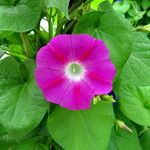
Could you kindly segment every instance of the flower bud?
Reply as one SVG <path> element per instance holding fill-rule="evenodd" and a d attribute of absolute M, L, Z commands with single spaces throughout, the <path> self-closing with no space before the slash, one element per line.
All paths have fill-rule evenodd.
<path fill-rule="evenodd" d="M 117 126 L 131 133 L 133 133 L 133 132 L 123 121 L 117 120 L 116 122 Z"/>

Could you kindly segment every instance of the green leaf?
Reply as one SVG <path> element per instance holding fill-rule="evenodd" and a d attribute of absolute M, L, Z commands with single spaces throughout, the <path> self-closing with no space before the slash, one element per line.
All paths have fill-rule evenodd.
<path fill-rule="evenodd" d="M 116 10 L 116 11 L 121 13 L 125 13 L 129 10 L 130 6 L 130 1 L 128 0 L 125 0 L 121 1 L 116 1 L 113 5 L 114 10 Z"/>
<path fill-rule="evenodd" d="M 63 108 L 57 107 L 53 113 L 49 116 L 48 125 L 48 130 L 50 134 L 58 144 L 60 144 L 64 149 L 69 150 L 93 150 L 102 149 L 102 150 L 107 148 L 109 138 L 114 119 L 112 107 L 112 104 L 104 102 L 102 102 L 85 111 L 71 111 Z"/>
<path fill-rule="evenodd" d="M 6 143 L 8 144 L 4 143 L 0 143 L 0 145 L 2 149 L 3 150 L 10 150 L 8 149 L 15 150 L 48 150 L 48 146 L 43 144 L 38 141 L 40 141 L 39 137 L 34 137 L 34 138 L 26 140 L 20 143 Z"/>
<path fill-rule="evenodd" d="M 150 93 L 149 95 L 150 85 L 150 77 L 149 79 L 150 71 L 150 60 L 149 62 L 150 56 L 150 41 L 146 36 L 145 34 L 141 33 L 135 33 L 137 32 L 133 33 L 133 50 L 128 60 L 125 65 L 117 83 L 114 88 L 119 98 L 120 106 L 121 111 L 126 115 L 132 120 L 137 123 L 141 125 L 150 125 L 150 105 L 149 101 Z"/>
<path fill-rule="evenodd" d="M 132 7 L 128 12 L 128 14 L 132 17 L 133 21 L 137 21 L 143 18 L 143 17 L 146 12 L 147 11 L 141 11 L 140 5 L 135 1 L 132 1 L 130 2 Z"/>
<path fill-rule="evenodd" d="M 136 130 L 134 126 L 131 122 L 126 123 L 127 126 L 131 129 L 132 129 L 133 133 L 130 133 L 123 129 L 119 128 L 115 129 L 116 128 L 112 128 L 111 136 L 110 141 L 108 148 L 108 150 L 141 150 L 141 147 L 138 140 L 138 136 L 136 132 Z"/>
<path fill-rule="evenodd" d="M 99 6 L 101 6 L 100 9 L 102 11 L 97 11 L 89 13 L 81 17 L 74 30 L 74 33 L 86 33 L 96 37 L 96 38 L 101 39 L 105 42 L 108 47 L 110 51 L 110 56 L 117 69 L 117 75 L 119 75 L 130 54 L 132 48 L 131 37 L 131 27 L 129 23 L 123 18 L 118 15 L 112 8 L 110 4 L 106 2 L 104 2 Z"/>
<path fill-rule="evenodd" d="M 150 146 L 150 129 L 148 129 L 141 137 L 140 142 L 142 146 L 143 150 L 149 150 Z"/>
<path fill-rule="evenodd" d="M 15 0 L 17 1 L 11 0 L 8 1 L 2 0 L 0 2 L 0 30 L 7 30 L 12 31 L 23 32 L 28 31 L 34 28 L 38 23 L 40 17 L 41 9 L 41 4 L 40 0 Z"/>
<path fill-rule="evenodd" d="M 6 132 L 0 124 L 0 136 L 4 135 Z"/>
<path fill-rule="evenodd" d="M 115 105 L 114 108 L 116 120 L 116 124 L 112 129 L 110 140 L 108 147 L 108 150 L 141 150 L 141 148 L 138 137 L 137 130 L 131 120 L 130 120 L 120 111 L 118 107 L 119 107 L 119 105 Z M 122 127 L 121 129 L 121 123 L 120 125 L 119 121 L 123 122 L 132 132 L 128 132 L 130 131 Z"/>
<path fill-rule="evenodd" d="M 65 16 L 69 19 L 68 11 L 69 3 L 70 0 L 45 0 L 45 3 L 47 8 L 54 7 L 58 9 L 59 10 L 64 13 Z"/>
<path fill-rule="evenodd" d="M 150 71 L 150 60 L 149 62 L 150 56 L 150 41 L 146 35 L 142 33 L 138 33 L 136 32 L 132 34 L 133 38 L 133 50 L 128 60 L 125 65 L 121 74 L 119 78 L 120 78 L 121 82 L 129 83 L 134 85 L 141 86 L 150 86 L 150 77 L 149 79 Z M 118 87 L 119 89 L 119 86 Z"/>
<path fill-rule="evenodd" d="M 122 84 L 121 88 L 120 89 L 120 107 L 121 111 L 125 113 L 130 119 L 137 123 L 141 125 L 149 126 L 150 124 L 150 99 L 149 101 L 150 95 L 150 86 L 140 87 L 134 86 L 130 84 Z"/>
<path fill-rule="evenodd" d="M 150 6 L 150 1 L 148 0 L 142 0 L 142 6 L 144 10 L 148 9 Z"/>
<path fill-rule="evenodd" d="M 130 120 L 120 111 L 118 107 L 120 106 L 118 105 L 114 105 L 114 109 L 116 120 L 115 126 L 112 129 L 110 140 L 108 147 L 108 150 L 141 150 L 141 148 L 138 137 L 137 130 L 131 120 Z M 131 132 L 128 130 L 124 128 L 123 127 L 119 122 L 120 122 L 120 121 L 126 125 L 132 132 Z"/>
<path fill-rule="evenodd" d="M 20 144 L 14 145 L 12 146 L 12 150 L 48 150 L 48 146 L 45 145 L 38 142 L 38 138 L 32 138 L 34 139 L 30 139 Z"/>
<path fill-rule="evenodd" d="M 147 16 L 150 17 L 150 10 L 148 11 L 147 12 Z"/>
<path fill-rule="evenodd" d="M 35 82 L 33 74 L 34 68 L 34 63 L 31 59 L 25 62 L 20 64 L 14 59 L 10 57 L 7 57 L 7 58 L 1 61 L 0 62 L 0 123 L 7 131 L 10 137 L 18 139 L 23 137 L 26 134 L 32 130 L 39 124 L 47 110 L 47 104 L 43 98 Z"/>
<path fill-rule="evenodd" d="M 7 31 L 0 31 L 0 38 L 6 39 L 9 44 L 22 44 L 22 41 L 20 37 L 20 33 Z"/>
<path fill-rule="evenodd" d="M 104 2 L 106 0 L 93 0 L 91 3 L 91 7 L 93 10 L 97 10 L 100 3 Z M 110 3 L 114 2 L 112 1 L 114 0 L 109 0 Z"/>

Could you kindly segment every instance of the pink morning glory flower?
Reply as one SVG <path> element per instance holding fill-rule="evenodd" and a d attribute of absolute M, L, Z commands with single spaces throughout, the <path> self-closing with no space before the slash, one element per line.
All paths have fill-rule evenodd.
<path fill-rule="evenodd" d="M 75 35 L 75 34 L 71 35 L 63 34 L 64 35 L 59 35 L 55 37 L 45 46 L 40 49 L 37 55 L 36 61 L 37 67 L 35 71 L 35 75 L 37 83 L 40 88 L 41 89 L 46 100 L 72 110 L 88 109 L 94 96 L 96 95 L 109 93 L 112 89 L 112 82 L 114 78 L 116 71 L 114 66 L 111 61 L 109 57 L 109 51 L 103 41 L 94 38 L 88 35 L 84 34 Z"/>

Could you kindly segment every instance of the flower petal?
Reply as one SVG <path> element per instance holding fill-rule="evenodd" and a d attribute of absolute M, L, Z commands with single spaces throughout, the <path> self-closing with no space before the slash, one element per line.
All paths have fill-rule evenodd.
<path fill-rule="evenodd" d="M 49 69 L 41 68 L 36 68 L 35 72 L 35 76 L 38 86 L 43 90 L 47 88 L 51 88 L 49 87 L 56 85 L 54 84 L 58 84 L 60 82 L 64 79 L 63 73 L 61 71 Z"/>
<path fill-rule="evenodd" d="M 85 55 L 87 55 L 88 51 L 92 48 L 96 40 L 96 39 L 86 34 L 79 34 L 81 35 L 72 34 L 71 36 L 71 40 L 73 55 L 73 59 L 76 60 L 82 61 L 81 58 Z"/>
<path fill-rule="evenodd" d="M 109 51 L 106 46 L 104 42 L 102 40 L 98 40 L 86 34 L 82 34 L 78 35 L 73 35 L 71 36 L 72 40 L 72 49 L 74 53 L 73 56 L 74 56 L 74 60 L 79 60 L 81 62 L 86 62 L 84 63 L 89 64 L 97 62 L 100 60 L 104 60 L 109 58 Z"/>
<path fill-rule="evenodd" d="M 60 102 L 60 106 L 73 110 L 77 110 L 82 109 L 84 110 L 89 108 L 91 103 L 92 99 L 94 96 L 90 87 L 84 82 L 82 82 L 78 83 L 70 84 L 70 85 L 66 91 Z"/>
<path fill-rule="evenodd" d="M 96 96 L 97 95 L 106 94 L 110 92 L 112 89 L 112 81 L 106 80 L 101 77 L 100 76 L 97 72 L 97 71 L 95 72 L 89 72 L 85 79 L 86 81 L 93 90 Z"/>
<path fill-rule="evenodd" d="M 62 57 L 57 56 L 52 50 L 49 46 L 45 46 L 43 47 L 39 50 L 39 51 L 37 55 L 36 60 L 37 67 L 42 68 L 57 69 L 63 69 L 63 67 L 65 64 L 65 62 L 60 58 Z"/>
<path fill-rule="evenodd" d="M 47 100 L 53 103 L 58 104 L 60 103 L 60 99 L 61 100 L 69 85 L 69 82 L 65 79 L 63 79 L 63 81 L 62 79 L 60 83 L 59 81 L 56 85 L 55 83 L 55 86 L 52 86 L 43 90 L 44 95 Z"/>
<path fill-rule="evenodd" d="M 92 64 L 102 61 L 109 59 L 109 51 L 103 41 L 99 40 L 96 40 L 92 48 L 87 50 L 87 52 L 83 53 L 80 58 L 85 65 Z"/>
<path fill-rule="evenodd" d="M 97 63 L 89 65 L 88 66 L 87 68 L 88 72 L 96 72 L 97 75 L 102 79 L 106 81 L 111 81 L 113 80 L 116 73 L 116 71 L 115 67 L 109 59 L 102 61 L 100 61 Z"/>
<path fill-rule="evenodd" d="M 62 35 L 58 35 L 51 40 L 48 44 L 48 45 L 53 51 L 53 52 L 59 56 L 66 61 L 70 60 L 72 57 L 72 53 L 73 55 L 72 51 L 71 36 L 71 35 L 64 34 Z"/>
<path fill-rule="evenodd" d="M 46 98 L 46 100 L 50 101 L 50 102 L 58 104 L 61 98 L 64 94 L 66 90 L 67 85 L 69 85 L 69 83 L 67 79 L 66 80 L 64 76 L 61 76 L 61 73 L 59 71 L 47 69 L 39 68 L 38 67 L 35 71 L 36 80 L 38 85 L 42 90 L 45 98 Z"/>

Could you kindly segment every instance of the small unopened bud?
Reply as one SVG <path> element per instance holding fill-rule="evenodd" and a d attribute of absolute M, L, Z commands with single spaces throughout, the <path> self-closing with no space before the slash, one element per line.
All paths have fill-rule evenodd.
<path fill-rule="evenodd" d="M 118 126 L 123 129 L 131 133 L 133 133 L 133 131 L 122 121 L 118 120 L 116 121 Z"/>
<path fill-rule="evenodd" d="M 112 95 L 102 95 L 100 96 L 101 100 L 103 100 L 109 102 L 114 102 L 112 103 L 116 102 Z"/>
<path fill-rule="evenodd" d="M 140 31 L 150 32 L 150 24 L 143 26 L 139 26 L 135 28 L 135 30 Z"/>
<path fill-rule="evenodd" d="M 150 32 L 150 24 L 143 26 L 143 30 L 149 32 Z"/>
<path fill-rule="evenodd" d="M 99 95 L 97 96 L 95 96 L 93 100 L 93 104 L 95 105 L 101 101 L 101 99 Z"/>

